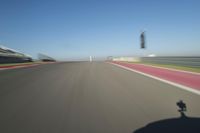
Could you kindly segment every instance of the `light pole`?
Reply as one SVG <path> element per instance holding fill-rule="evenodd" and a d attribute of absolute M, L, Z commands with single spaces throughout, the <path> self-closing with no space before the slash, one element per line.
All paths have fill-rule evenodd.
<path fill-rule="evenodd" d="M 92 62 L 92 56 L 89 57 L 90 62 Z"/>
<path fill-rule="evenodd" d="M 146 44 L 145 39 L 145 32 L 143 31 L 140 36 L 141 44 L 141 49 L 145 49 L 146 47 L 146 46 L 145 42 Z"/>

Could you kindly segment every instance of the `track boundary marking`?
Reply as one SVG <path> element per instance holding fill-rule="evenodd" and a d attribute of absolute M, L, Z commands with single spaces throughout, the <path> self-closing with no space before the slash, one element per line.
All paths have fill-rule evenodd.
<path fill-rule="evenodd" d="M 3 68 L 0 68 L 0 71 L 7 70 L 16 69 L 21 68 L 25 68 L 37 66 L 40 64 L 33 64 L 31 65 L 27 65 L 15 66 L 9 67 L 5 68 L 7 67 Z"/>
<path fill-rule="evenodd" d="M 127 67 L 117 64 L 109 62 L 108 63 L 119 67 L 133 72 L 143 75 L 147 77 L 149 77 L 157 80 L 168 84 L 179 88 L 190 92 L 194 93 L 198 95 L 200 95 L 200 91 L 194 89 L 180 84 L 172 82 L 173 81 L 164 80 L 166 79 L 159 78 L 155 76 L 141 72 Z"/>
<path fill-rule="evenodd" d="M 170 70 L 174 71 L 187 73 L 196 75 L 200 75 L 200 73 L 196 72 L 194 72 L 183 70 L 172 68 L 170 68 L 158 66 L 147 64 L 136 64 L 139 65 L 148 66 L 162 69 Z M 130 62 L 129 64 L 131 64 Z"/>

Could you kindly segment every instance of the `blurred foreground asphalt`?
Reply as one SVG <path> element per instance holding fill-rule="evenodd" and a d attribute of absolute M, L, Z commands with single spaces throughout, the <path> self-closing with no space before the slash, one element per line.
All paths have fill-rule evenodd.
<path fill-rule="evenodd" d="M 67 62 L 69 63 L 49 64 L 26 68 L 21 68 L 17 69 L 0 71 L 0 132 L 3 133 L 131 133 L 151 123 L 162 120 L 170 119 L 177 120 L 180 116 L 176 104 L 179 100 L 183 100 L 187 106 L 186 116 L 196 118 L 200 117 L 200 96 L 192 93 L 156 80 L 118 67 L 104 62 Z M 193 118 L 190 123 L 194 125 L 196 121 L 192 123 Z M 166 125 L 171 125 L 167 123 Z"/>

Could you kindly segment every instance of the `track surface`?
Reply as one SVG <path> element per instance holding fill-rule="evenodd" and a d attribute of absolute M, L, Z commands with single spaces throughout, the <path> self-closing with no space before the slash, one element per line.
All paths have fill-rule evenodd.
<path fill-rule="evenodd" d="M 200 117 L 200 96 L 144 76 L 133 72 L 128 71 L 110 64 L 102 62 L 73 62 L 69 63 L 50 64 L 27 68 L 22 68 L 11 70 L 0 71 L 0 132 L 5 133 L 89 133 L 131 133 L 140 128 L 148 124 L 156 121 L 174 118 L 178 118 L 180 115 L 177 109 L 176 102 L 181 99 L 187 104 L 188 110 L 186 114 L 189 117 Z"/>

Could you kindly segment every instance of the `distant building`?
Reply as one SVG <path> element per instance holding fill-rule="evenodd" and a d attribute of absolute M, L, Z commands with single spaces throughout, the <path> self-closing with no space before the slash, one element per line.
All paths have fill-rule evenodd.
<path fill-rule="evenodd" d="M 44 54 L 39 53 L 38 55 L 38 59 L 45 62 L 55 62 L 56 60 L 55 59 Z"/>
<path fill-rule="evenodd" d="M 140 60 L 140 58 L 138 57 L 114 57 L 113 56 L 112 61 L 121 61 L 134 62 L 139 62 Z"/>
<path fill-rule="evenodd" d="M 8 48 L 4 46 L 0 46 L 0 63 L 19 63 L 28 62 L 32 62 L 32 58 L 31 57 L 27 55 L 12 49 Z"/>

